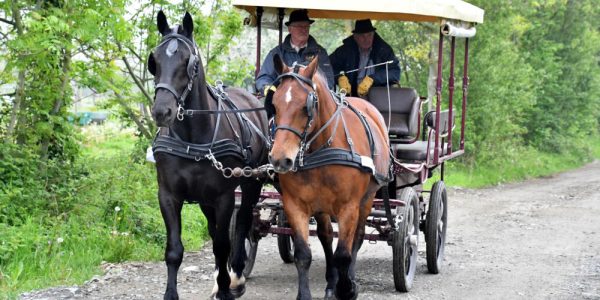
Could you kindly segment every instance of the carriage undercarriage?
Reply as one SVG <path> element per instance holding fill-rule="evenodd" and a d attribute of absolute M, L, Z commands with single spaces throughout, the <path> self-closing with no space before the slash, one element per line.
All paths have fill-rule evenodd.
<path fill-rule="evenodd" d="M 434 183 L 431 190 L 423 190 L 423 184 L 438 165 L 428 165 L 424 163 L 404 163 L 397 160 L 394 164 L 394 180 L 388 185 L 390 217 L 386 214 L 386 200 L 382 199 L 383 187 L 378 193 L 373 202 L 373 207 L 365 225 L 372 229 L 371 233 L 365 233 L 364 240 L 370 242 L 385 242 L 392 247 L 394 284 L 397 291 L 408 292 L 412 286 L 416 268 L 418 251 L 419 231 L 423 232 L 426 244 L 427 267 L 430 273 L 437 274 L 441 271 L 446 236 L 447 220 L 447 194 L 443 179 L 443 161 L 439 166 L 442 171 L 442 178 Z M 247 278 L 252 271 L 258 248 L 259 240 L 270 235 L 276 236 L 280 257 L 284 263 L 294 263 L 294 253 L 292 236 L 293 232 L 287 223 L 280 194 L 274 188 L 262 191 L 260 199 L 254 208 L 252 228 L 245 242 L 247 257 L 244 274 Z M 236 191 L 236 210 L 232 216 L 230 228 L 234 229 L 237 210 L 241 203 L 241 194 Z M 311 226 L 310 235 L 317 236 L 317 230 Z M 399 185 L 415 177 L 416 181 L 406 184 Z M 231 235 L 236 231 L 230 229 Z M 334 238 L 338 232 L 334 230 Z"/>

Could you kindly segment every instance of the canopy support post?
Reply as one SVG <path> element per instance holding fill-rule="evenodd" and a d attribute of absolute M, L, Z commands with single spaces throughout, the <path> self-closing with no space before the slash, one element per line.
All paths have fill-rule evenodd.
<path fill-rule="evenodd" d="M 435 137 L 433 164 L 438 166 L 440 153 L 439 149 L 440 143 L 439 139 L 440 133 L 440 120 L 442 84 L 442 77 L 443 55 L 443 41 L 444 37 L 440 29 L 439 34 L 438 59 L 438 65 L 436 87 L 436 100 L 435 131 Z"/>
<path fill-rule="evenodd" d="M 257 78 L 260 71 L 260 67 L 261 67 L 260 63 L 261 53 L 261 28 L 262 22 L 263 8 L 261 7 L 257 7 L 256 11 L 257 21 L 257 50 L 255 75 L 255 79 Z"/>
<path fill-rule="evenodd" d="M 279 38 L 279 45 L 283 44 L 282 43 L 283 27 L 283 21 L 285 14 L 284 8 L 278 8 L 278 20 Z"/>
<path fill-rule="evenodd" d="M 449 114 L 448 127 L 449 125 L 448 134 L 448 143 L 447 147 L 448 149 L 447 153 L 449 156 L 452 152 L 452 138 L 453 116 L 453 96 L 455 88 L 455 41 L 456 37 L 451 37 L 451 48 L 450 57 L 451 63 L 450 67 L 449 84 Z"/>
<path fill-rule="evenodd" d="M 469 38 L 465 38 L 465 53 L 463 71 L 463 82 L 462 87 L 463 91 L 462 100 L 462 108 L 461 127 L 460 150 L 464 150 L 465 136 L 465 132 L 466 116 L 467 112 L 466 110 L 468 90 L 469 80 L 468 74 L 469 50 Z"/>

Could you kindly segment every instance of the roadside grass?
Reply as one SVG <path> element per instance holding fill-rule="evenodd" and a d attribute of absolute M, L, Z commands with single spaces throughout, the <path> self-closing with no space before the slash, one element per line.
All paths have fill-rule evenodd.
<path fill-rule="evenodd" d="M 143 160 L 145 153 L 136 153 L 136 138 L 132 131 L 123 129 L 113 124 L 107 124 L 102 126 L 89 126 L 83 128 L 86 139 L 83 144 L 82 154 L 77 162 L 85 172 L 76 180 L 73 194 L 70 199 L 61 199 L 69 209 L 57 215 L 42 214 L 29 216 L 22 224 L 11 226 L 0 223 L 0 299 L 16 299 L 21 292 L 59 285 L 78 285 L 102 273 L 101 264 L 105 262 L 140 261 L 157 261 L 163 259 L 166 235 L 158 203 L 155 166 Z M 198 205 L 185 205 L 182 212 L 182 238 L 186 251 L 199 249 L 208 237 L 205 219 Z"/>
<path fill-rule="evenodd" d="M 521 152 L 517 158 L 507 160 L 503 163 L 496 162 L 475 164 L 471 167 L 467 167 L 459 161 L 450 161 L 446 164 L 445 175 L 445 183 L 450 186 L 469 188 L 478 188 L 519 181 L 528 179 L 548 176 L 580 167 L 590 162 L 594 159 L 600 159 L 600 137 L 589 141 L 589 159 L 582 159 L 580 153 L 549 153 L 541 152 L 531 149 L 527 149 Z M 434 182 L 440 179 L 440 173 L 437 169 L 434 175 L 426 182 L 425 189 L 430 189 Z"/>

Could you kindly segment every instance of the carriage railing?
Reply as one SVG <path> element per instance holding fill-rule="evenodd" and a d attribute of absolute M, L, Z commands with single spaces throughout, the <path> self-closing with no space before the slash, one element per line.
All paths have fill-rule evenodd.
<path fill-rule="evenodd" d="M 440 29 L 438 47 L 438 64 L 436 86 L 436 105 L 435 109 L 436 113 L 435 128 L 435 144 L 434 155 L 432 165 L 435 166 L 445 161 L 464 154 L 465 132 L 466 116 L 467 110 L 466 110 L 469 80 L 468 73 L 469 38 L 474 36 L 475 32 L 474 28 L 462 28 L 454 26 L 448 23 L 444 23 Z M 451 36 L 450 47 L 450 67 L 448 85 L 448 98 L 449 120 L 454 120 L 454 101 L 455 79 L 455 59 L 456 37 L 464 37 L 465 41 L 464 52 L 465 52 L 463 68 L 463 82 L 462 87 L 463 91 L 461 107 L 461 131 L 459 143 L 459 149 L 453 152 L 452 137 L 452 130 L 449 130 L 447 138 L 448 143 L 446 153 L 439 153 L 440 140 L 440 116 L 442 97 L 442 87 L 443 51 L 444 37 Z"/>

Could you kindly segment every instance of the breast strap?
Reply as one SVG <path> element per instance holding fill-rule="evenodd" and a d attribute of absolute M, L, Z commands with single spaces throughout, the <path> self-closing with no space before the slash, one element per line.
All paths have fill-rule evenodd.
<path fill-rule="evenodd" d="M 364 172 L 371 173 L 380 185 L 384 185 L 391 181 L 391 173 L 385 174 L 378 173 L 374 164 L 374 158 L 375 146 L 371 128 L 364 115 L 356 108 L 348 104 L 348 108 L 358 116 L 365 130 L 368 140 L 370 148 L 370 157 L 366 156 L 362 156 L 352 150 L 338 148 L 322 147 L 315 151 L 296 158 L 295 164 L 297 167 L 297 171 L 306 170 L 333 164 L 354 167 Z"/>

